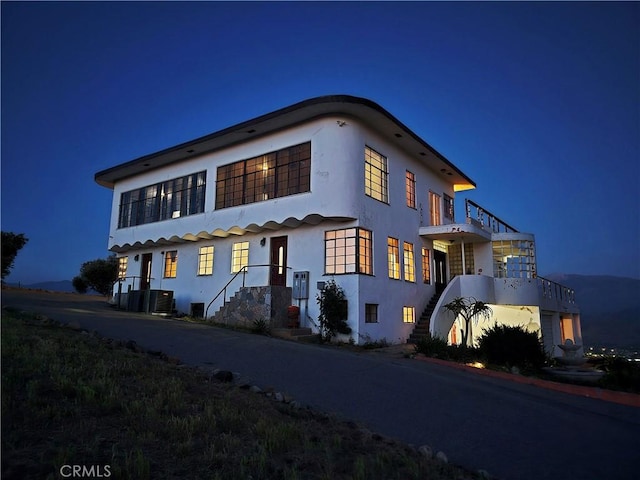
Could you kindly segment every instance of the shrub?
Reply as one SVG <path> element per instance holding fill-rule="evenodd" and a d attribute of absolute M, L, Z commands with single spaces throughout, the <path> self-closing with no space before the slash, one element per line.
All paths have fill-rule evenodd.
<path fill-rule="evenodd" d="M 535 332 L 530 332 L 519 326 L 495 325 L 483 333 L 479 340 L 479 353 L 490 364 L 501 365 L 509 367 L 515 366 L 525 370 L 532 369 L 537 370 L 545 364 L 545 353 L 541 342 Z"/>
<path fill-rule="evenodd" d="M 436 336 L 434 337 L 429 333 L 418 340 L 414 347 L 416 353 L 420 353 L 430 357 L 445 359 L 449 357 L 447 341 L 444 339 Z"/>
<path fill-rule="evenodd" d="M 640 365 L 625 358 L 613 356 L 605 356 L 605 357 L 588 361 L 590 364 L 597 368 L 606 372 L 605 376 L 600 381 L 600 385 L 604 388 L 619 390 L 635 393 L 640 393 Z"/>
<path fill-rule="evenodd" d="M 350 334 L 352 330 L 347 324 L 347 303 L 346 296 L 343 289 L 332 280 L 327 282 L 324 287 L 317 296 L 317 302 L 320 308 L 319 322 L 320 326 L 321 336 L 324 341 L 330 341 L 332 337 L 338 333 L 343 334 Z"/>

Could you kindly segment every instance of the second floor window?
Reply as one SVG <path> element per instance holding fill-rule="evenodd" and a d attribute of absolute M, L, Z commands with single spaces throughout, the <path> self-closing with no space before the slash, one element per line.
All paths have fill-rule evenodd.
<path fill-rule="evenodd" d="M 276 198 L 310 191 L 311 151 L 311 142 L 301 144 L 249 159 L 218 167 L 217 171 L 216 192 L 216 209 L 219 209 L 258 202 Z"/>
<path fill-rule="evenodd" d="M 204 212 L 205 203 L 206 171 L 197 173 L 122 193 L 119 210 L 118 228 L 122 228 L 145 224 Z"/>
<path fill-rule="evenodd" d="M 415 187 L 416 185 L 415 180 L 415 176 L 411 171 L 406 171 L 405 187 L 406 189 L 406 198 L 407 206 L 411 208 L 416 208 L 416 200 Z"/>
<path fill-rule="evenodd" d="M 365 147 L 365 194 L 370 197 L 388 204 L 388 179 L 387 158 L 369 147 Z"/>
<path fill-rule="evenodd" d="M 433 192 L 429 192 L 430 217 L 430 221 L 432 226 L 442 225 L 440 209 L 440 204 L 441 196 Z"/>
<path fill-rule="evenodd" d="M 444 217 L 452 221 L 454 221 L 454 202 L 453 198 L 446 194 L 444 194 L 443 197 L 443 201 Z"/>

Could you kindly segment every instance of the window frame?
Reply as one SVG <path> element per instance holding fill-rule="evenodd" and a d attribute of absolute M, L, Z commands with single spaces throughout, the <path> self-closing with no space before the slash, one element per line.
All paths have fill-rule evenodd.
<path fill-rule="evenodd" d="M 416 185 L 415 174 L 408 170 L 406 170 L 405 179 L 405 183 L 406 201 L 408 208 L 416 209 Z"/>
<path fill-rule="evenodd" d="M 379 323 L 378 318 L 378 308 L 379 304 L 365 303 L 365 324 L 372 324 Z"/>
<path fill-rule="evenodd" d="M 389 204 L 389 179 L 388 158 L 367 145 L 365 145 L 365 153 L 364 157 L 365 163 L 364 167 L 365 195 L 383 203 Z"/>
<path fill-rule="evenodd" d="M 163 278 L 168 279 L 177 278 L 178 250 L 171 250 L 169 251 L 165 251 L 164 259 Z"/>
<path fill-rule="evenodd" d="M 213 275 L 215 260 L 215 247 L 211 245 L 200 246 L 198 252 L 198 259 L 197 276 L 208 276 Z M 211 250 L 203 252 L 203 248 L 204 249 Z"/>
<path fill-rule="evenodd" d="M 360 227 L 352 227 L 344 229 L 338 229 L 325 231 L 325 244 L 324 275 L 330 275 L 360 274 L 367 275 L 373 275 L 373 234 L 370 230 Z M 347 261 L 351 259 L 352 257 L 354 261 Z"/>
<path fill-rule="evenodd" d="M 254 157 L 237 161 L 217 168 L 215 203 L 216 210 L 255 203 L 311 191 L 311 161 L 312 157 L 311 140 Z"/>
<path fill-rule="evenodd" d="M 118 257 L 118 280 L 126 279 L 126 275 L 128 266 L 128 256 L 120 256 L 122 257 Z"/>
<path fill-rule="evenodd" d="M 231 273 L 235 274 L 239 272 L 244 268 L 248 266 L 249 262 L 250 241 L 242 241 L 240 242 L 235 242 L 232 244 L 231 265 Z"/>
<path fill-rule="evenodd" d="M 395 280 L 400 280 L 401 276 L 400 258 L 399 243 L 399 239 L 392 237 L 388 237 L 387 242 L 388 278 Z"/>
<path fill-rule="evenodd" d="M 408 282 L 414 283 L 416 282 L 415 269 L 415 257 L 414 246 L 412 243 L 404 241 L 403 244 L 403 266 L 404 280 Z"/>
<path fill-rule="evenodd" d="M 415 307 L 413 306 L 405 306 L 407 305 L 403 306 L 402 316 L 402 320 L 404 324 L 414 324 L 416 323 L 415 316 Z"/>
<path fill-rule="evenodd" d="M 429 198 L 430 220 L 430 226 L 437 226 L 442 225 L 441 204 L 441 196 L 433 191 L 429 191 Z"/>
<path fill-rule="evenodd" d="M 454 223 L 455 220 L 454 198 L 443 192 L 442 200 L 443 198 L 443 217 Z"/>
<path fill-rule="evenodd" d="M 431 284 L 431 270 L 430 259 L 431 255 L 429 249 L 423 246 L 421 250 L 422 266 L 422 279 L 424 284 Z"/>

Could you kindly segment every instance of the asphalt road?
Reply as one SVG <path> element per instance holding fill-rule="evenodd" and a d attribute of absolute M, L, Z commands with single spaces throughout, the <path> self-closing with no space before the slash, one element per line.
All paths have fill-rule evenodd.
<path fill-rule="evenodd" d="M 638 443 L 640 435 L 640 409 L 478 375 L 441 366 L 374 352 L 354 352 L 335 347 L 304 344 L 157 317 L 114 310 L 101 298 L 69 294 L 50 294 L 8 289 L 2 291 L 2 305 L 42 313 L 61 322 L 76 322 L 82 327 L 112 338 L 135 341 L 145 348 L 162 351 L 194 366 L 225 369 L 240 373 L 242 381 L 288 393 L 301 403 L 366 424 L 370 429 L 413 445 L 430 444 L 434 450 L 443 450 L 451 462 L 473 470 L 482 469 L 503 480 L 588 479 L 600 480 L 640 478 Z"/>

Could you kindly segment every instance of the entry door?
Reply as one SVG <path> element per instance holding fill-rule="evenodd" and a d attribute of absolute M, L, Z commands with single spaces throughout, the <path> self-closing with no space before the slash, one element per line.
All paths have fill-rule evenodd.
<path fill-rule="evenodd" d="M 140 283 L 140 289 L 145 290 L 149 288 L 150 284 L 151 277 L 152 253 L 147 253 L 142 255 L 141 267 L 140 278 L 141 276 Z"/>
<path fill-rule="evenodd" d="M 441 293 L 446 286 L 447 281 L 446 280 L 446 254 L 443 252 L 434 249 L 435 276 L 436 293 Z"/>
<path fill-rule="evenodd" d="M 280 237 L 272 237 L 270 240 L 271 251 L 270 258 L 270 285 L 275 286 L 286 286 L 287 246 L 287 236 Z"/>

